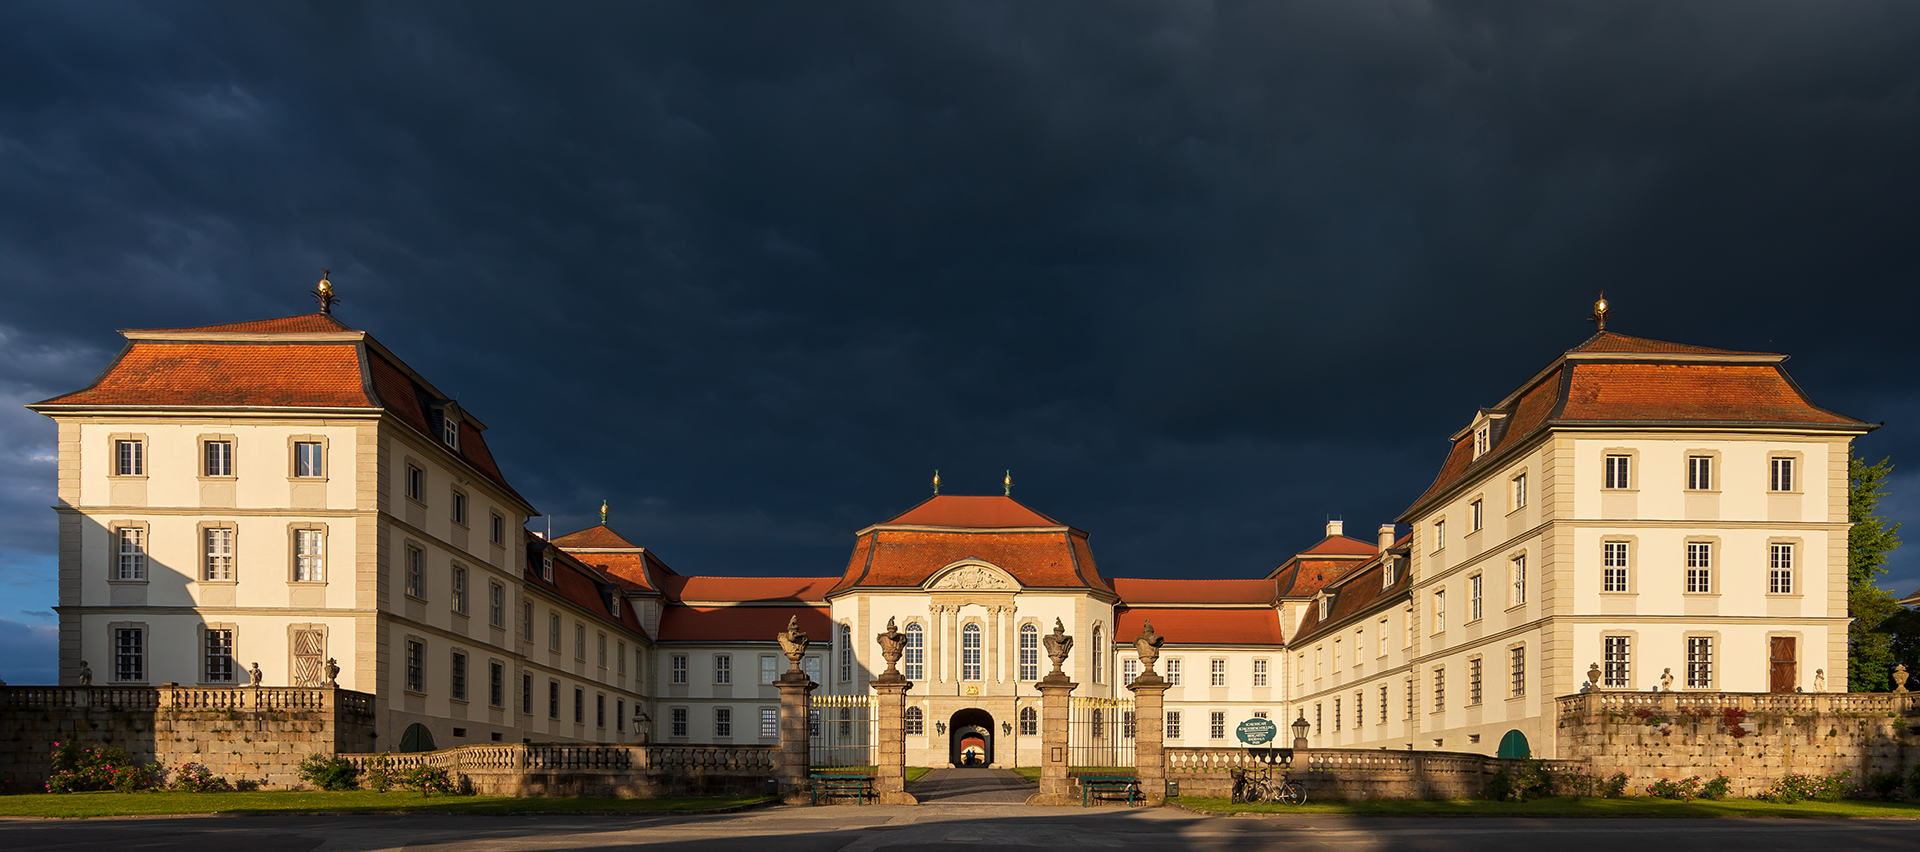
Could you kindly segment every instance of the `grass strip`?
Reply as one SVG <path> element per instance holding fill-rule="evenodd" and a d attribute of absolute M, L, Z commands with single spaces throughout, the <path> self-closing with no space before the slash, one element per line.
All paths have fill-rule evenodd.
<path fill-rule="evenodd" d="M 1751 799 L 1677 801 L 1647 797 L 1607 798 L 1583 797 L 1552 797 L 1523 802 L 1472 800 L 1425 801 L 1421 800 L 1313 801 L 1297 806 L 1278 803 L 1235 803 L 1225 798 L 1183 796 L 1172 799 L 1175 803 L 1200 812 L 1231 814 L 1329 814 L 1379 816 L 1463 816 L 1719 818 L 1727 817 L 1920 819 L 1920 803 L 1857 800 L 1777 804 Z"/>
<path fill-rule="evenodd" d="M 209 793 L 154 792 L 129 794 L 109 792 L 13 795 L 0 797 L 0 816 L 74 818 L 132 815 L 174 815 L 224 813 L 304 812 L 316 813 L 395 812 L 495 814 L 590 812 L 644 813 L 716 810 L 770 801 L 762 796 L 669 798 L 655 799 L 604 798 L 528 798 L 461 796 L 424 797 L 412 792 L 377 793 L 370 791 L 265 791 L 261 792 Z"/>

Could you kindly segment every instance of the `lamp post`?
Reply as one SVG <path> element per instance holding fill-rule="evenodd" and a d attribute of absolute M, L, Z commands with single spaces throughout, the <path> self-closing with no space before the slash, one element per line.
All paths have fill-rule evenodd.
<path fill-rule="evenodd" d="M 1308 749 L 1307 736 L 1308 732 L 1311 728 L 1311 723 L 1304 718 L 1304 710 L 1302 709 L 1298 718 L 1290 726 L 1294 734 L 1293 748 L 1297 752 Z"/>

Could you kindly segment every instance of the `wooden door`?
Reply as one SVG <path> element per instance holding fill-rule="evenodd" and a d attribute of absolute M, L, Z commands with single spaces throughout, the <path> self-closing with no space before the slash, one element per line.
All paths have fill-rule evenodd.
<path fill-rule="evenodd" d="M 325 638 L 322 630 L 298 628 L 293 631 L 294 657 L 294 669 L 293 686 L 316 687 L 324 685 L 325 679 L 323 664 L 325 657 Z"/>
<path fill-rule="evenodd" d="M 1796 660 L 1796 639 L 1792 637 L 1769 637 L 1770 651 L 1770 692 L 1794 692 L 1798 684 Z"/>

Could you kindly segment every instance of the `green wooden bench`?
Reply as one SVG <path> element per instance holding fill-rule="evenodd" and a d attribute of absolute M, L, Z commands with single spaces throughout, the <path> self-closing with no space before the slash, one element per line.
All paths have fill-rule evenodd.
<path fill-rule="evenodd" d="M 874 796 L 872 788 L 872 777 L 864 774 L 810 774 L 812 804 L 818 805 L 823 797 L 830 799 L 835 796 L 854 796 L 859 804 L 864 804 Z"/>
<path fill-rule="evenodd" d="M 1083 807 L 1089 806 L 1092 798 L 1117 799 L 1124 795 L 1129 806 L 1133 805 L 1140 790 L 1135 776 L 1078 776 L 1077 780 L 1083 790 Z"/>

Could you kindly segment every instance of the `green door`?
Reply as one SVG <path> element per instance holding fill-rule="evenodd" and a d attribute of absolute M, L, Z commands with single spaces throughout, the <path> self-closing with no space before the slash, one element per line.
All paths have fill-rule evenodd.
<path fill-rule="evenodd" d="M 1524 734 L 1516 729 L 1506 733 L 1500 743 L 1497 754 L 1497 758 L 1510 759 L 1525 759 L 1530 758 L 1530 751 L 1527 739 Z"/>

